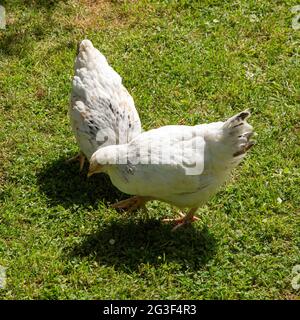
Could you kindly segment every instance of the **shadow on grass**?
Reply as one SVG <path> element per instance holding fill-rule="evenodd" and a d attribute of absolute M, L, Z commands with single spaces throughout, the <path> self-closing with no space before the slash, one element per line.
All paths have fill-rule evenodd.
<path fill-rule="evenodd" d="M 53 205 L 61 205 L 66 208 L 67 208 L 76 204 L 86 207 L 95 205 L 99 201 L 113 203 L 128 197 L 113 186 L 108 176 L 104 174 L 98 174 L 94 175 L 90 178 L 87 178 L 87 170 L 86 166 L 80 174 L 79 171 L 79 162 L 66 163 L 66 158 L 61 158 L 40 171 L 37 175 L 39 188 L 47 197 Z"/>
<path fill-rule="evenodd" d="M 51 10 L 60 2 L 62 2 L 62 0 L 27 0 L 27 5 L 31 7 L 41 8 L 45 8 L 47 10 Z"/>
<path fill-rule="evenodd" d="M 27 7 L 34 7 L 38 9 L 42 8 L 48 10 L 52 10 L 58 3 L 64 1 L 62 0 L 24 0 L 21 4 Z M 1 3 L 4 6 L 8 6 L 10 1 L 11 0 L 2 0 Z"/>
<path fill-rule="evenodd" d="M 24 14 L 19 19 L 10 19 L 10 12 L 15 10 L 10 9 L 9 1 L 5 1 L 1 3 L 6 9 L 8 17 L 7 22 L 6 29 L 2 32 L 2 36 L 0 40 L 0 54 L 11 56 L 16 56 L 20 58 L 31 57 L 32 53 L 34 50 L 34 43 L 49 37 L 57 28 L 57 24 L 53 21 L 52 14 L 58 4 L 63 0 L 28 0 L 24 3 L 20 3 L 17 11 L 24 10 Z M 74 43 L 71 48 L 75 53 L 76 44 Z M 29 13 L 30 9 L 32 11 L 33 17 Z"/>
<path fill-rule="evenodd" d="M 138 270 L 141 264 L 149 264 L 158 268 L 166 262 L 174 262 L 180 264 L 181 268 L 187 269 L 198 270 L 201 266 L 206 264 L 214 255 L 216 250 L 216 242 L 213 236 L 205 226 L 201 231 L 192 226 L 180 229 L 175 232 L 171 232 L 172 226 L 168 224 L 165 224 L 158 220 L 140 220 L 129 218 L 114 221 L 109 225 L 101 226 L 96 233 L 86 236 L 81 243 L 72 248 L 69 254 L 72 257 L 86 257 L 91 260 L 96 261 L 101 265 L 113 266 L 117 269 L 130 273 Z M 111 245 L 110 240 L 114 239 L 115 243 Z"/>
<path fill-rule="evenodd" d="M 113 266 L 118 269 L 130 273 L 138 269 L 141 264 L 148 264 L 158 267 L 167 262 L 176 262 L 183 268 L 196 270 L 207 262 L 215 254 L 216 242 L 213 236 L 205 226 L 201 231 L 193 226 L 180 229 L 171 233 L 172 225 L 163 223 L 158 219 L 146 219 L 145 215 L 140 214 L 132 215 L 120 214 L 120 218 L 113 220 L 108 224 L 99 221 L 99 229 L 94 233 L 83 238 L 82 242 L 71 248 L 66 249 L 68 258 L 73 257 L 87 258 L 97 262 L 101 265 Z M 85 167 L 82 174 L 79 174 L 79 163 L 66 163 L 66 159 L 62 158 L 52 163 L 38 173 L 38 184 L 40 189 L 48 198 L 53 205 L 61 205 L 67 208 L 76 204 L 84 207 L 96 205 L 97 201 L 114 202 L 128 197 L 117 190 L 111 183 L 109 177 L 103 174 L 95 175 L 88 179 L 86 178 L 87 168 Z M 114 239 L 115 243 L 111 245 L 110 240 Z"/>

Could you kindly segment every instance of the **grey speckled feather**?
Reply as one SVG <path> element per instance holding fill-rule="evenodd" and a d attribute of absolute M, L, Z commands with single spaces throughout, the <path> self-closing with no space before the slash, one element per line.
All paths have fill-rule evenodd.
<path fill-rule="evenodd" d="M 110 145 L 127 143 L 141 133 L 141 123 L 132 98 L 126 89 L 122 84 L 122 79 L 116 71 L 108 64 L 106 59 L 93 45 L 90 40 L 83 40 L 78 47 L 78 54 L 75 61 L 75 74 L 73 78 L 70 108 L 69 112 L 72 128 L 79 146 L 81 150 L 89 160 L 91 156 L 98 148 Z"/>
<path fill-rule="evenodd" d="M 96 151 L 91 158 L 91 167 L 97 168 L 97 163 L 101 171 L 109 175 L 113 184 L 124 193 L 164 201 L 182 208 L 197 208 L 207 202 L 208 200 L 229 177 L 231 170 L 239 164 L 253 143 L 250 139 L 253 133 L 253 127 L 245 120 L 250 116 L 250 112 L 246 110 L 222 122 L 216 122 L 192 126 L 166 126 L 141 133 L 128 144 L 107 146 Z M 192 163 L 197 170 L 191 171 Z M 162 158 L 163 152 L 169 156 Z"/>

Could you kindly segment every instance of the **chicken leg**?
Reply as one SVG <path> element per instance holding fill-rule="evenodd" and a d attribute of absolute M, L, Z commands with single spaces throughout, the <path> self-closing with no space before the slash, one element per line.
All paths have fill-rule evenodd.
<path fill-rule="evenodd" d="M 182 213 L 180 213 L 180 216 L 181 217 L 172 219 L 172 218 L 163 219 L 163 222 L 175 222 L 176 224 L 176 225 L 172 230 L 172 232 L 185 225 L 190 224 L 195 221 L 201 220 L 196 216 L 194 216 L 194 214 L 197 210 L 199 208 L 191 208 L 188 213 L 185 215 Z"/>
<path fill-rule="evenodd" d="M 142 208 L 145 212 L 146 210 L 145 203 L 148 201 L 152 199 L 149 197 L 138 196 L 134 196 L 130 198 L 122 201 L 120 201 L 112 205 L 113 208 L 128 210 L 126 211 L 129 212 L 135 211 L 140 208 Z"/>
<path fill-rule="evenodd" d="M 82 171 L 85 161 L 86 158 L 84 154 L 80 151 L 77 155 L 71 158 L 66 161 L 68 163 L 72 162 L 79 161 L 80 166 L 79 171 L 80 172 Z"/>

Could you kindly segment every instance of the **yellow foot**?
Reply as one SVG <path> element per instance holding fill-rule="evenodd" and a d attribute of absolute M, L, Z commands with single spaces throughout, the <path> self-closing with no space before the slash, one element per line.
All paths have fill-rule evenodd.
<path fill-rule="evenodd" d="M 145 204 L 147 200 L 145 197 L 137 196 L 135 196 L 128 199 L 121 201 L 118 202 L 112 205 L 113 208 L 126 210 L 128 212 L 136 211 L 137 209 L 141 208 L 144 210 L 146 210 Z"/>
<path fill-rule="evenodd" d="M 75 161 L 79 161 L 80 165 L 79 173 L 80 172 L 81 172 L 83 168 L 85 160 L 85 157 L 83 153 L 81 152 L 80 151 L 77 155 L 67 160 L 66 159 L 66 163 L 75 162 Z"/>
<path fill-rule="evenodd" d="M 180 217 L 178 218 L 170 218 L 172 219 L 167 218 L 162 220 L 163 222 L 167 222 L 167 223 L 171 222 L 175 222 L 176 226 L 172 229 L 172 233 L 173 232 L 179 228 L 192 223 L 196 221 L 200 220 L 197 216 L 191 215 L 185 215 L 181 213 L 179 213 Z"/>

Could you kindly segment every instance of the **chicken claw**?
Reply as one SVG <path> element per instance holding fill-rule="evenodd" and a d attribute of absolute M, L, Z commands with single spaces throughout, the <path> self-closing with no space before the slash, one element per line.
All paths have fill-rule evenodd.
<path fill-rule="evenodd" d="M 194 216 L 194 214 L 197 210 L 197 208 L 192 208 L 185 216 L 183 213 L 179 213 L 180 217 L 176 218 L 168 218 L 161 220 L 164 222 L 175 222 L 176 226 L 172 229 L 172 232 L 176 231 L 177 229 L 181 227 L 192 223 L 201 219 L 196 216 Z"/>
<path fill-rule="evenodd" d="M 135 196 L 128 199 L 121 201 L 118 202 L 112 205 L 113 208 L 126 210 L 128 212 L 136 211 L 137 209 L 141 208 L 144 210 L 146 210 L 145 204 L 149 199 L 145 197 L 139 196 Z"/>
<path fill-rule="evenodd" d="M 75 162 L 75 161 L 79 161 L 80 165 L 79 172 L 81 172 L 83 168 L 85 161 L 85 157 L 83 153 L 81 152 L 80 151 L 77 155 L 67 160 L 66 159 L 66 163 Z"/>

